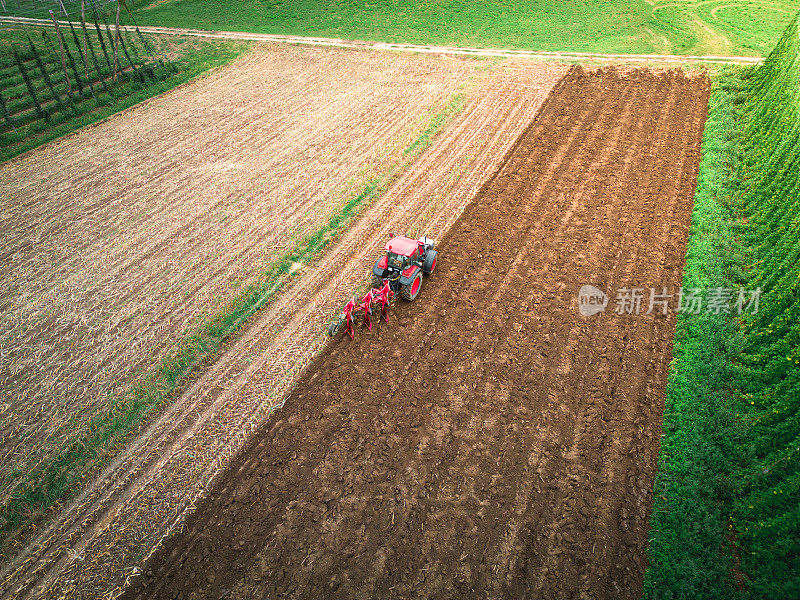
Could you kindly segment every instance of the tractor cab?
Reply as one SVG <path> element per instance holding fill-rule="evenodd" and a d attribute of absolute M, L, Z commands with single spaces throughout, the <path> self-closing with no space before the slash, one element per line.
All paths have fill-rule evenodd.
<path fill-rule="evenodd" d="M 399 236 L 391 238 L 386 244 L 385 249 L 388 263 L 388 267 L 404 269 L 410 267 L 412 263 L 419 260 L 420 253 L 419 242 L 404 236 Z"/>
<path fill-rule="evenodd" d="M 373 288 L 379 289 L 386 279 L 393 291 L 407 300 L 413 300 L 419 292 L 423 274 L 428 275 L 432 273 L 436 263 L 435 241 L 424 236 L 418 240 L 403 236 L 390 235 L 390 239 L 384 244 L 385 255 L 376 261 L 373 270 Z"/>

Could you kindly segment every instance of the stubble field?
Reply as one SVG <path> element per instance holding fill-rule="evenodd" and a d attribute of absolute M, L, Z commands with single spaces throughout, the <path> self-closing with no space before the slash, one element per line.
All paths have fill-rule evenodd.
<path fill-rule="evenodd" d="M 387 170 L 473 72 L 476 65 L 395 56 L 367 57 L 363 54 L 260 48 L 223 73 L 168 95 L 171 101 L 146 104 L 104 124 L 55 143 L 27 157 L 0 166 L 0 184 L 3 188 L 2 219 L 2 359 L 0 363 L 4 416 L 0 432 L 0 505 L 4 505 L 28 471 L 55 457 L 81 434 L 88 417 L 113 405 L 142 373 L 165 357 L 203 317 L 215 313 L 240 288 L 255 280 L 268 263 L 322 223 L 374 174 Z"/>
<path fill-rule="evenodd" d="M 4 332 L 10 350 L 4 357 L 6 405 L 4 500 L 11 497 L 26 471 L 58 454 L 59 447 L 80 436 L 86 420 L 183 339 L 183 333 L 255 276 L 272 257 L 285 251 L 378 177 L 394 181 L 318 262 L 301 266 L 288 289 L 246 326 L 242 336 L 196 384 L 190 386 L 61 512 L 52 518 L 33 537 L 17 536 L 1 573 L 5 598 L 92 594 L 122 585 L 128 573 L 172 527 L 252 429 L 284 395 L 320 344 L 325 321 L 364 278 L 365 269 L 387 229 L 424 229 L 439 236 L 497 168 L 566 67 L 510 61 L 482 61 L 270 46 L 258 49 L 230 67 L 103 124 L 0 167 L 0 176 L 13 192 L 3 207 L 9 229 L 6 303 L 14 307 Z M 432 122 L 450 109 L 439 134 L 430 139 Z M 258 390 L 242 390 L 255 374 L 260 376 Z M 417 144 L 426 150 L 414 161 Z"/>

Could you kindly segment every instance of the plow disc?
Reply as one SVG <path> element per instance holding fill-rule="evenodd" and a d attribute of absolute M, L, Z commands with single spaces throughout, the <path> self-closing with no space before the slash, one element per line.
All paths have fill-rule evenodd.
<path fill-rule="evenodd" d="M 335 337 L 343 326 L 351 339 L 355 338 L 355 321 L 359 314 L 370 332 L 373 326 L 372 317 L 374 308 L 380 305 L 380 314 L 378 318 L 378 324 L 382 321 L 388 322 L 388 311 L 395 295 L 387 280 L 380 289 L 376 288 L 370 289 L 357 305 L 355 298 L 351 298 L 338 318 L 328 325 L 328 333 L 331 337 Z"/>

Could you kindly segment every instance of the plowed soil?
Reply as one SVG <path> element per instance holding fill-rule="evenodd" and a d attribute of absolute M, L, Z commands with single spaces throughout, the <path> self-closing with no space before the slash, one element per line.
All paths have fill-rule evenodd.
<path fill-rule="evenodd" d="M 601 71 L 589 74 L 575 68 L 556 88 L 499 173 L 490 180 L 441 241 L 439 267 L 414 304 L 398 305 L 387 326 L 330 344 L 308 370 L 286 402 L 251 439 L 183 527 L 154 555 L 125 598 L 635 598 L 640 592 L 674 314 L 580 316 L 575 295 L 584 282 L 608 291 L 620 287 L 679 286 L 709 87 L 706 77 L 687 78 L 681 72 Z"/>

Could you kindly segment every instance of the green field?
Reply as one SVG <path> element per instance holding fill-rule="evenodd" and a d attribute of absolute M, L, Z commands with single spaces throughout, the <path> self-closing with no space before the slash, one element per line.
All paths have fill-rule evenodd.
<path fill-rule="evenodd" d="M 633 0 L 579 0 L 568 2 L 526 0 L 475 2 L 448 0 L 421 2 L 413 0 L 318 0 L 138 0 L 136 16 L 141 24 L 266 33 L 333 37 L 377 41 L 558 51 L 562 50 L 612 53 L 636 53 L 764 55 L 773 47 L 800 4 L 799 0 L 711 0 L 707 1 Z"/>
<path fill-rule="evenodd" d="M 684 287 L 762 289 L 758 312 L 681 314 L 678 321 L 664 416 L 664 431 L 650 532 L 649 566 L 645 584 L 645 598 L 735 598 L 794 599 L 800 597 L 800 294 L 800 29 L 795 19 L 762 68 L 724 73 L 717 80 L 711 97 L 687 255 Z"/>

